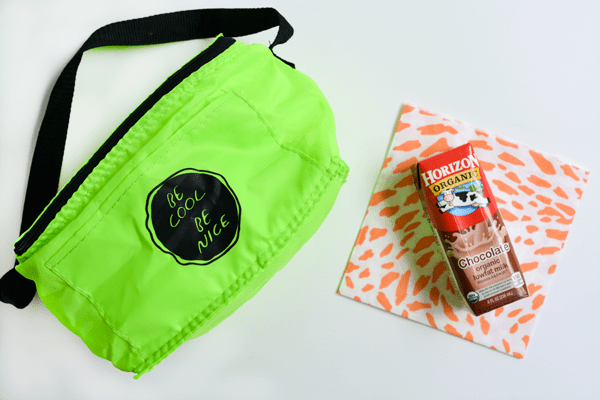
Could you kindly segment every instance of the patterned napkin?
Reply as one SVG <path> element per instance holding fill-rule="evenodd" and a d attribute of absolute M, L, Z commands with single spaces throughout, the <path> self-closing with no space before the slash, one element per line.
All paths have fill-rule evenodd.
<path fill-rule="evenodd" d="M 390 149 L 375 187 L 369 206 L 338 291 L 342 295 L 508 354 L 522 358 L 528 345 L 561 256 L 567 236 L 590 172 L 574 164 L 530 147 L 474 128 L 455 120 L 449 119 L 406 104 L 403 108 Z M 460 294 L 453 286 L 423 212 L 409 169 L 417 161 L 468 142 L 473 146 L 487 177 L 502 214 L 526 279 L 530 297 L 478 317 L 470 313 Z"/>

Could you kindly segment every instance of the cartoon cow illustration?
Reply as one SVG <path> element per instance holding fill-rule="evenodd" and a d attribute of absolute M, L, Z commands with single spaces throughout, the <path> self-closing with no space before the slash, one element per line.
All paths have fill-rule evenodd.
<path fill-rule="evenodd" d="M 487 207 L 490 201 L 489 198 L 483 196 L 483 190 L 471 191 L 466 192 L 464 191 L 458 192 L 454 189 L 446 189 L 441 192 L 443 199 L 436 204 L 442 214 L 455 207 L 463 207 L 467 206 L 482 207 Z"/>

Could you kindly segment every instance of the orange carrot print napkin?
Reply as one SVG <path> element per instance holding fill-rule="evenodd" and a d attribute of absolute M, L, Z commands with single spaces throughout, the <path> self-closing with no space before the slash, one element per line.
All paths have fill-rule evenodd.
<path fill-rule="evenodd" d="M 523 357 L 547 295 L 590 171 L 574 164 L 515 141 L 491 134 L 406 104 L 403 108 L 390 149 L 376 184 L 369 206 L 338 291 L 342 295 L 519 358 Z M 507 227 L 528 286 L 530 297 L 478 317 L 470 313 L 460 294 L 453 286 L 426 219 L 410 173 L 410 166 L 423 159 L 466 143 L 471 143 L 489 182 Z"/>

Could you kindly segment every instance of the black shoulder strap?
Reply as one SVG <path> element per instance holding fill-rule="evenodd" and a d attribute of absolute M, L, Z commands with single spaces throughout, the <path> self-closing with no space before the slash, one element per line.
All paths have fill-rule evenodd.
<path fill-rule="evenodd" d="M 55 83 L 39 131 L 31 165 L 21 225 L 21 234 L 27 230 L 50 202 L 58 190 L 59 181 L 75 85 L 76 73 L 84 52 L 94 48 L 108 46 L 132 46 L 158 44 L 180 41 L 215 37 L 220 34 L 231 37 L 243 36 L 256 33 L 278 26 L 279 30 L 275 39 L 269 47 L 272 51 L 275 45 L 285 43 L 293 34 L 293 28 L 274 8 L 260 8 L 258 9 L 215 9 L 193 10 L 164 14 L 109 24 L 99 29 L 92 34 L 65 67 Z M 25 278 L 13 268 L 0 279 L 0 301 L 12 304 L 18 308 L 24 308 L 30 303 L 36 291 L 34 282 Z"/>

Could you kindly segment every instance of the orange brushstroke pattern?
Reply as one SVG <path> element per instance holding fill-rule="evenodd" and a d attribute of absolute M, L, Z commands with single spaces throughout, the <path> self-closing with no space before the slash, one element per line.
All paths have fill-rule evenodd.
<path fill-rule="evenodd" d="M 421 275 L 415 284 L 413 291 L 413 296 L 417 296 L 427 285 L 428 284 L 431 277 L 429 276 Z"/>
<path fill-rule="evenodd" d="M 396 306 L 403 302 L 406 297 L 408 293 L 408 285 L 410 277 L 411 271 L 407 270 L 401 277 L 398 285 L 396 291 L 396 298 L 395 302 Z"/>
<path fill-rule="evenodd" d="M 393 150 L 400 151 L 410 151 L 418 148 L 422 146 L 419 140 L 409 140 L 400 145 L 393 148 Z"/>
<path fill-rule="evenodd" d="M 426 236 L 420 239 L 417 243 L 413 250 L 414 253 L 417 253 L 421 251 L 430 247 L 435 241 L 435 237 L 430 235 L 431 236 Z"/>
<path fill-rule="evenodd" d="M 444 272 L 446 268 L 444 263 L 443 262 L 439 262 L 434 268 L 432 276 L 432 282 L 435 283 L 443 273 Z"/>
<path fill-rule="evenodd" d="M 588 172 L 526 147 L 436 115 L 407 105 L 403 109 L 401 118 L 396 127 L 398 133 L 384 162 L 381 178 L 388 180 L 372 194 L 363 225 L 359 231 L 351 259 L 346 266 L 339 293 L 405 317 L 428 324 L 435 328 L 522 358 L 546 295 L 544 289 L 557 268 L 555 256 L 564 246 L 588 177 Z M 436 254 L 439 250 L 431 233 L 414 186 L 410 167 L 423 158 L 438 154 L 468 140 L 480 158 L 480 168 L 485 171 L 510 234 L 516 246 L 529 247 L 528 256 L 520 257 L 522 270 L 526 275 L 530 297 L 519 302 L 475 318 L 465 308 L 454 306 L 457 294 L 444 264 Z"/>
<path fill-rule="evenodd" d="M 472 314 L 467 314 L 466 319 L 466 320 L 469 325 L 474 326 L 475 323 L 471 315 Z"/>
<path fill-rule="evenodd" d="M 390 262 L 388 263 L 382 264 L 381 268 L 384 269 L 392 269 L 394 266 L 394 262 Z"/>
<path fill-rule="evenodd" d="M 518 184 L 520 184 L 522 183 L 518 176 L 513 172 L 511 171 L 507 173 L 506 172 L 505 176 L 512 181 Z"/>
<path fill-rule="evenodd" d="M 383 292 L 379 292 L 377 296 L 377 300 L 382 307 L 387 311 L 391 311 L 392 307 L 388 299 L 384 293 Z"/>
<path fill-rule="evenodd" d="M 392 157 L 389 157 L 385 159 L 382 168 L 383 169 L 387 168 L 387 167 L 392 159 Z"/>
<path fill-rule="evenodd" d="M 412 312 L 415 312 L 422 309 L 431 308 L 431 305 L 427 303 L 424 303 L 419 301 L 415 301 L 415 302 L 407 304 L 407 308 Z"/>
<path fill-rule="evenodd" d="M 487 162 L 480 160 L 480 164 L 482 168 L 486 171 L 492 171 L 495 167 L 496 166 L 492 163 Z"/>
<path fill-rule="evenodd" d="M 514 310 L 507 314 L 508 317 L 511 318 L 512 318 L 518 315 L 524 309 L 520 308 L 515 310 Z"/>
<path fill-rule="evenodd" d="M 453 335 L 457 336 L 461 338 L 463 337 L 456 329 L 456 328 L 449 324 L 447 324 L 444 328 L 447 332 Z"/>
<path fill-rule="evenodd" d="M 475 148 L 486 150 L 493 150 L 493 148 L 487 144 L 488 143 L 484 140 L 470 140 L 469 143 Z"/>
<path fill-rule="evenodd" d="M 433 328 L 438 329 L 433 316 L 431 314 L 427 313 L 426 312 L 426 317 L 429 323 Z"/>
<path fill-rule="evenodd" d="M 510 195 L 518 195 L 519 193 L 511 187 L 503 182 L 499 180 L 492 180 L 493 183 L 497 186 L 499 190 Z"/>
<path fill-rule="evenodd" d="M 399 163 L 396 167 L 393 173 L 398 173 L 405 172 L 410 169 L 412 165 L 413 165 L 418 161 L 416 157 L 412 157 L 412 158 L 405 161 Z"/>
<path fill-rule="evenodd" d="M 535 269 L 538 268 L 539 262 L 535 261 L 537 262 L 523 263 L 521 263 L 521 266 L 522 272 L 527 272 Z"/>
<path fill-rule="evenodd" d="M 380 254 L 380 257 L 384 257 L 389 254 L 390 254 L 393 248 L 393 243 L 391 243 L 387 245 L 386 248 L 383 249 Z"/>
<path fill-rule="evenodd" d="M 368 226 L 365 226 L 361 228 L 358 235 L 356 243 L 356 246 L 358 246 L 362 245 L 365 239 L 369 228 Z"/>
<path fill-rule="evenodd" d="M 369 241 L 373 241 L 384 236 L 387 233 L 387 229 L 373 228 L 370 232 L 370 237 Z"/>
<path fill-rule="evenodd" d="M 501 160 L 513 165 L 524 166 L 526 166 L 525 165 L 522 160 L 521 160 L 513 155 L 506 152 L 504 152 L 498 155 L 498 156 Z"/>
<path fill-rule="evenodd" d="M 430 252 L 423 254 L 416 262 L 417 265 L 423 268 L 428 264 L 431 258 L 434 254 L 433 250 L 432 252 L 431 250 Z"/>
<path fill-rule="evenodd" d="M 360 268 L 359 266 L 352 263 L 353 262 L 348 262 L 347 267 L 345 271 L 346 274 L 348 274 L 355 270 L 359 269 Z"/>
<path fill-rule="evenodd" d="M 490 323 L 485 319 L 485 316 L 481 316 L 480 319 L 480 324 L 481 330 L 484 335 L 488 335 L 490 327 Z"/>
<path fill-rule="evenodd" d="M 415 210 L 404 214 L 398 218 L 395 222 L 395 225 L 393 229 L 395 231 L 397 231 L 404 228 L 406 224 L 407 224 L 417 215 L 419 211 Z"/>
<path fill-rule="evenodd" d="M 389 206 L 391 207 L 387 207 L 381 210 L 379 214 L 381 216 L 390 217 L 397 213 L 400 208 L 400 206 Z"/>
<path fill-rule="evenodd" d="M 452 307 L 451 306 L 446 300 L 444 295 L 441 296 L 441 300 L 443 307 L 444 313 L 451 321 L 458 322 L 459 320 L 458 318 L 454 312 Z"/>
<path fill-rule="evenodd" d="M 416 129 L 421 132 L 422 135 L 438 135 L 444 133 L 458 134 L 458 131 L 452 127 L 442 124 L 434 124 L 432 125 L 426 125 Z"/>
<path fill-rule="evenodd" d="M 375 206 L 377 205 L 388 198 L 396 194 L 397 192 L 396 190 L 386 189 L 385 190 L 378 192 L 373 195 L 371 199 L 370 206 Z"/>
<path fill-rule="evenodd" d="M 504 146 L 509 147 L 516 149 L 520 148 L 519 147 L 519 146 L 513 143 L 507 141 L 503 139 L 497 137 L 496 140 L 498 143 Z"/>
<path fill-rule="evenodd" d="M 430 291 L 430 299 L 436 307 L 438 305 L 439 297 L 440 297 L 440 293 L 439 289 L 435 286 L 433 286 Z"/>
<path fill-rule="evenodd" d="M 385 288 L 398 278 L 399 278 L 400 274 L 396 272 L 390 272 L 382 278 L 379 288 L 381 289 Z"/>
<path fill-rule="evenodd" d="M 440 138 L 440 139 L 430 146 L 424 151 L 420 154 L 421 159 L 422 158 L 426 158 L 436 153 L 448 151 L 449 150 L 453 148 L 448 145 L 446 138 Z"/>
<path fill-rule="evenodd" d="M 401 241 L 400 244 L 401 246 L 405 246 L 406 243 L 414 236 L 414 232 L 411 232 L 405 236 Z M 402 250 L 404 250 L 408 251 L 410 249 L 406 248 Z M 400 256 L 399 254 L 398 259 Z"/>
<path fill-rule="evenodd" d="M 540 170 L 546 174 L 550 175 L 554 175 L 556 174 L 556 170 L 553 164 L 543 156 L 543 155 L 532 150 L 529 151 L 529 152 L 533 159 L 535 163 L 539 168 Z"/>
<path fill-rule="evenodd" d="M 412 185 L 414 183 L 412 175 L 408 175 L 402 179 L 395 185 L 394 184 L 394 188 L 401 188 Z"/>
<path fill-rule="evenodd" d="M 539 187 L 546 188 L 550 188 L 552 185 L 547 181 L 535 175 L 532 175 L 527 178 L 529 182 Z"/>
<path fill-rule="evenodd" d="M 563 171 L 565 175 L 575 180 L 575 181 L 579 181 L 579 177 L 574 173 L 571 167 L 571 166 L 565 164 L 560 167 Z"/>

